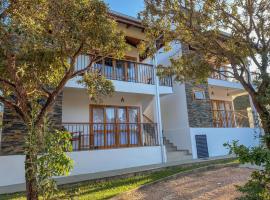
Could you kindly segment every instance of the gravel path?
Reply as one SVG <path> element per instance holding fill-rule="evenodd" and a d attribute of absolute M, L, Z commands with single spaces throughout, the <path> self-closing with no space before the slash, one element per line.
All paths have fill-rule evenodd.
<path fill-rule="evenodd" d="M 236 191 L 235 185 L 243 185 L 248 179 L 252 171 L 251 169 L 231 167 L 226 168 L 218 169 L 205 172 L 195 173 L 191 175 L 187 175 L 179 178 L 157 183 L 153 185 L 137 190 L 131 192 L 121 196 L 116 199 L 121 200 L 213 200 L 233 200 L 241 194 Z"/>

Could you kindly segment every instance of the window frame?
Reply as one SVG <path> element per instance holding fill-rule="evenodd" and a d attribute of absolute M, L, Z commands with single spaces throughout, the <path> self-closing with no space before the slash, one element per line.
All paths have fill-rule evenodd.
<path fill-rule="evenodd" d="M 205 91 L 202 89 L 196 88 L 192 90 L 193 100 L 199 101 L 203 101 L 207 99 L 206 98 Z M 197 98 L 196 95 L 197 92 L 201 92 L 203 96 L 203 98 Z"/>

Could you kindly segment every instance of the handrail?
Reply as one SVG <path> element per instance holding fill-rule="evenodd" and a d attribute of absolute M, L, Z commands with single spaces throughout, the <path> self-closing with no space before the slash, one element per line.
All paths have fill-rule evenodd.
<path fill-rule="evenodd" d="M 248 112 L 245 110 L 227 110 L 217 109 L 213 109 L 215 110 L 211 110 L 214 111 L 221 112 L 222 111 L 230 113 L 233 113 L 238 114 L 244 117 L 248 118 L 249 117 L 245 115 L 240 112 Z"/>
<path fill-rule="evenodd" d="M 137 64 L 147 65 L 153 67 L 153 65 L 148 63 L 144 63 L 135 61 L 123 59 L 117 59 L 110 57 L 108 57 L 108 58 L 119 61 L 129 62 Z"/>
<path fill-rule="evenodd" d="M 237 111 L 234 111 L 234 113 L 240 116 L 248 119 L 248 116 L 246 116 L 242 114 Z"/>
<path fill-rule="evenodd" d="M 150 122 L 148 123 L 154 123 L 149 117 L 144 114 L 143 113 L 143 117 L 148 121 Z"/>
<path fill-rule="evenodd" d="M 213 117 L 214 127 L 250 127 L 249 121 L 249 117 L 239 112 L 241 112 L 240 110 L 236 111 L 224 110 L 216 109 L 218 110 L 212 110 L 213 114 Z"/>
<path fill-rule="evenodd" d="M 150 84 L 154 85 L 155 83 L 155 71 L 153 65 L 146 63 L 144 63 L 133 61 L 122 59 L 116 59 L 109 57 L 103 59 L 99 62 L 98 63 L 94 63 L 92 68 L 89 70 L 96 70 L 108 79 L 122 81 L 139 83 Z M 89 62 L 89 57 L 86 55 L 77 57 L 76 68 L 76 70 L 80 70 L 86 67 Z M 170 77 L 166 78 L 166 76 L 162 81 L 162 85 L 167 86 L 171 86 L 172 84 Z"/>
<path fill-rule="evenodd" d="M 85 125 L 100 124 L 158 124 L 154 122 L 141 122 L 143 123 L 137 122 L 139 123 L 135 122 L 133 123 L 127 122 L 116 122 L 118 123 L 110 122 L 105 122 L 107 123 L 103 122 L 105 123 L 101 122 L 103 123 L 96 122 L 98 123 L 94 122 L 92 123 L 86 122 L 62 122 L 63 125 L 68 124 L 80 124 Z"/>
<path fill-rule="evenodd" d="M 69 132 L 72 136 L 71 140 L 74 151 L 99 149 L 122 148 L 130 147 L 147 146 L 159 146 L 158 134 L 157 123 L 91 123 L 87 123 L 79 122 L 81 123 L 72 122 L 68 123 L 66 122 L 62 123 L 63 129 Z"/>

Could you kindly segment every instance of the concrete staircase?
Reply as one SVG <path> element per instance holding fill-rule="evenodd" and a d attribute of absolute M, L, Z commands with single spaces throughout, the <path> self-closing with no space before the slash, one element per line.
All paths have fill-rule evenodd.
<path fill-rule="evenodd" d="M 190 154 L 188 150 L 177 150 L 177 147 L 171 142 L 166 138 L 164 138 L 164 144 L 166 148 L 167 157 L 167 161 L 170 162 L 174 162 L 184 160 L 190 160 L 192 159 L 192 155 Z"/>

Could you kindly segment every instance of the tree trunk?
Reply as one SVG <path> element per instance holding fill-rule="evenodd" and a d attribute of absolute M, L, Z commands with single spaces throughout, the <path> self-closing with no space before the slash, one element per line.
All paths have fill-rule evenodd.
<path fill-rule="evenodd" d="M 25 170 L 26 188 L 27 200 L 38 200 L 38 188 L 36 176 L 37 168 L 37 156 L 31 147 L 27 152 L 26 154 L 25 163 Z"/>
<path fill-rule="evenodd" d="M 258 99 L 255 95 L 251 95 L 252 100 L 255 107 L 259 115 L 261 122 L 263 130 L 264 128 L 265 139 L 265 143 L 268 149 L 270 149 L 270 113 L 265 105 L 258 100 L 256 99 Z"/>
<path fill-rule="evenodd" d="M 270 114 L 269 112 L 265 112 L 261 113 L 257 112 L 259 113 L 262 125 L 263 130 L 264 128 L 265 138 L 265 142 L 268 149 L 270 149 Z"/>

